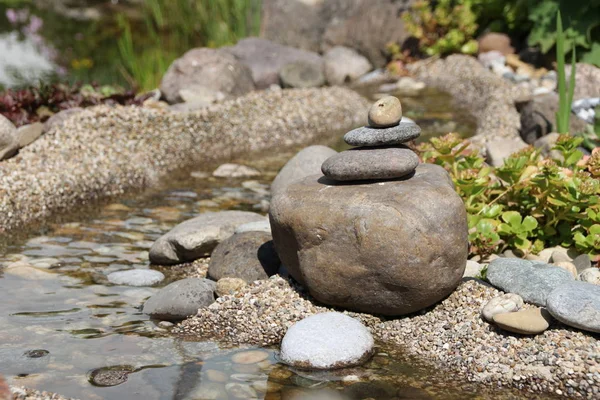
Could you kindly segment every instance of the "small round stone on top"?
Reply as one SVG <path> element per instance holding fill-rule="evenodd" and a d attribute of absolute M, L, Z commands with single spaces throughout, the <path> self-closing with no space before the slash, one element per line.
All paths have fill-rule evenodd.
<path fill-rule="evenodd" d="M 368 120 L 369 126 L 376 128 L 385 128 L 395 126 L 399 124 L 402 118 L 402 107 L 399 99 L 393 96 L 386 96 L 375 102 L 371 107 L 368 114 Z"/>

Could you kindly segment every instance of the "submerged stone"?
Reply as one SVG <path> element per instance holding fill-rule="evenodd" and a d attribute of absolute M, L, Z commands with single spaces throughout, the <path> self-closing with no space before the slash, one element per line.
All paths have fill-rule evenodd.
<path fill-rule="evenodd" d="M 161 282 L 165 278 L 164 274 L 158 271 L 147 269 L 132 269 L 134 270 L 119 271 L 108 274 L 107 277 L 108 281 L 116 285 L 143 286 L 151 286 Z"/>
<path fill-rule="evenodd" d="M 151 316 L 152 318 L 171 321 L 181 320 L 197 313 L 199 308 L 206 307 L 213 303 L 215 299 L 214 294 L 216 287 L 216 283 L 207 279 L 191 278 L 187 278 L 172 283 L 166 286 L 147 300 L 143 306 L 143 312 Z"/>

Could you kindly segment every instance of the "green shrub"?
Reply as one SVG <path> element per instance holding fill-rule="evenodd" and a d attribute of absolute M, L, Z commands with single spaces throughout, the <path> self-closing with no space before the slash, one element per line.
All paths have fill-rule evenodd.
<path fill-rule="evenodd" d="M 475 15 L 471 9 L 470 2 L 447 0 L 437 1 L 433 9 L 431 2 L 424 0 L 419 0 L 414 3 L 409 11 L 403 13 L 402 17 L 408 31 L 419 40 L 420 49 L 427 55 L 433 55 L 460 52 L 469 54 L 477 52 L 477 43 L 473 38 L 477 28 L 475 20 Z"/>
<path fill-rule="evenodd" d="M 261 0 L 146 0 L 143 4 L 141 25 L 134 30 L 131 22 L 123 16 L 117 16 L 122 33 L 118 43 L 123 73 L 131 84 L 143 90 L 150 90 L 159 86 L 161 78 L 172 61 L 193 47 L 217 47 L 234 44 L 241 38 L 258 34 L 260 27 L 260 18 Z M 138 35 L 131 35 L 133 30 Z"/>
<path fill-rule="evenodd" d="M 600 259 L 600 151 L 595 151 L 593 155 L 584 161 L 582 153 L 577 148 L 584 139 L 562 134 L 555 147 L 556 158 L 542 157 L 537 149 L 529 147 L 514 154 L 506 160 L 504 166 L 495 168 L 487 165 L 477 151 L 470 148 L 469 143 L 453 133 L 419 145 L 418 149 L 424 161 L 441 165 L 450 173 L 459 195 L 463 198 L 468 215 L 469 235 L 472 253 L 485 255 L 499 252 L 507 248 L 518 249 L 525 253 L 536 253 L 549 246 L 560 245 L 568 247 L 573 246 L 590 255 L 596 260 Z"/>
<path fill-rule="evenodd" d="M 557 27 L 554 23 L 555 16 L 560 9 L 565 23 L 569 28 L 564 31 L 564 42 L 563 53 L 572 48 L 579 48 L 580 60 L 589 63 L 600 66 L 600 0 L 528 0 L 529 18 L 533 24 L 528 40 L 530 46 L 539 46 L 543 53 L 548 53 L 557 43 Z"/>

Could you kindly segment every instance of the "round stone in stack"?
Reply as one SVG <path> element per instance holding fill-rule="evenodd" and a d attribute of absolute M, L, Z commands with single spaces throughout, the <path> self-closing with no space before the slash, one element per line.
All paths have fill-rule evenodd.
<path fill-rule="evenodd" d="M 395 145 L 405 143 L 414 140 L 420 136 L 421 130 L 419 126 L 413 123 L 400 123 L 398 125 L 386 128 L 374 128 L 367 126 L 361 127 L 348 132 L 344 136 L 344 140 L 348 145 L 355 146 L 374 146 Z"/>
<path fill-rule="evenodd" d="M 331 180 L 340 181 L 388 180 L 406 177 L 414 172 L 419 163 L 419 158 L 412 150 L 401 144 L 416 139 L 420 134 L 421 130 L 415 123 L 400 123 L 402 116 L 401 102 L 396 97 L 387 96 L 374 103 L 369 112 L 369 126 L 362 127 L 346 133 L 344 139 L 347 144 L 360 147 L 333 155 L 322 164 L 321 169 L 324 175 Z"/>
<path fill-rule="evenodd" d="M 323 163 L 321 168 L 324 175 L 329 178 L 338 181 L 367 180 L 375 180 L 400 178 L 413 173 L 419 163 L 418 156 L 411 150 L 403 145 L 396 147 L 379 147 L 359 148 L 346 151 L 337 154 L 329 158 Z"/>

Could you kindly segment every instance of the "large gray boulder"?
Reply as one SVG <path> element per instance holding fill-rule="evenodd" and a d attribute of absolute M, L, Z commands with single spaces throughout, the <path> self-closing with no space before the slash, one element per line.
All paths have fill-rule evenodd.
<path fill-rule="evenodd" d="M 514 293 L 520 295 L 524 301 L 529 302 L 544 307 L 548 296 L 556 287 L 574 280 L 573 275 L 566 270 L 559 267 L 539 262 L 534 262 L 517 258 L 497 258 L 490 263 L 488 267 L 486 276 L 490 283 L 508 293 Z"/>
<path fill-rule="evenodd" d="M 0 114 L 0 161 L 12 157 L 16 153 L 19 148 L 19 143 L 17 137 L 17 130 L 10 120 Z"/>
<path fill-rule="evenodd" d="M 214 101 L 235 98 L 254 90 L 254 85 L 251 73 L 247 66 L 237 60 L 235 56 L 223 50 L 204 48 L 197 48 L 188 51 L 180 58 L 173 62 L 163 77 L 160 88 L 163 95 L 169 103 L 179 103 L 184 101 L 193 102 L 203 102 L 210 103 Z"/>
<path fill-rule="evenodd" d="M 317 53 L 286 46 L 264 39 L 250 37 L 239 41 L 235 46 L 224 49 L 222 50 L 233 54 L 239 61 L 250 69 L 252 77 L 257 88 L 262 89 L 268 88 L 270 85 L 279 83 L 279 74 L 283 67 L 290 63 L 300 62 L 315 65 L 320 71 L 323 67 L 323 58 Z"/>
<path fill-rule="evenodd" d="M 207 279 L 192 278 L 188 278 L 171 283 L 166 286 L 148 299 L 143 306 L 143 312 L 149 315 L 153 318 L 164 320 L 173 321 L 181 320 L 193 315 L 197 314 L 199 308 L 206 307 L 213 303 L 215 300 L 216 283 Z"/>
<path fill-rule="evenodd" d="M 258 280 L 267 279 L 278 271 L 280 264 L 280 260 L 273 246 L 272 238 L 270 233 L 255 231 L 235 234 L 218 245 L 212 253 L 208 271 L 208 276 L 216 281 L 226 277 L 242 279 L 248 283 Z"/>
<path fill-rule="evenodd" d="M 275 246 L 283 264 L 294 278 L 306 287 L 315 298 L 325 304 L 373 314 L 400 315 L 411 313 L 432 305 L 450 294 L 461 280 L 466 264 L 468 248 L 466 212 L 462 200 L 456 193 L 447 172 L 439 166 L 421 163 L 409 179 L 350 185 L 335 183 L 320 175 L 309 176 L 276 193 L 271 202 L 270 217 Z"/>
<path fill-rule="evenodd" d="M 307 176 L 321 173 L 321 167 L 324 161 L 338 152 L 326 146 L 318 145 L 314 145 L 305 148 L 299 152 L 287 162 L 278 174 L 271 185 L 271 191 L 273 195 L 285 188 L 295 181 Z"/>
<path fill-rule="evenodd" d="M 264 217 L 256 213 L 241 211 L 222 211 L 220 212 L 208 212 L 178 225 L 155 241 L 150 250 L 149 255 L 150 263 L 158 265 L 172 265 L 191 261 L 210 255 L 211 251 L 221 242 L 233 234 L 236 228 L 240 225 L 250 222 L 262 221 Z"/>
<path fill-rule="evenodd" d="M 567 325 L 592 332 L 600 333 L 600 286 L 591 283 L 576 281 L 572 281 L 559 286 L 550 293 L 547 299 L 547 309 L 553 317 Z"/>

